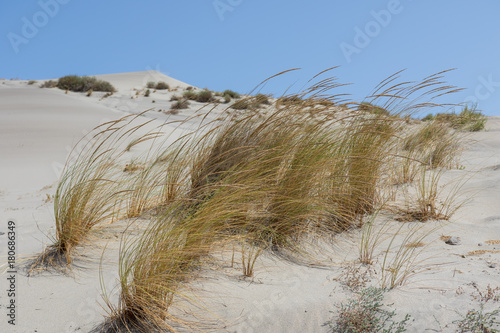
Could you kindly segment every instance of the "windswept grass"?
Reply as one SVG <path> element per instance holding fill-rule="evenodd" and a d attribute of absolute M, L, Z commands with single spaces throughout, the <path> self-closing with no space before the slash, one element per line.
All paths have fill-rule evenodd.
<path fill-rule="evenodd" d="M 56 231 L 54 243 L 46 248 L 44 252 L 31 264 L 30 271 L 52 267 L 56 268 L 70 264 L 75 247 L 86 240 L 92 228 L 99 224 L 112 221 L 118 216 L 124 193 L 120 186 L 120 177 L 116 175 L 122 171 L 115 166 L 116 160 L 123 154 L 124 150 L 117 148 L 120 144 L 147 123 L 132 126 L 132 122 L 139 116 L 127 116 L 118 120 L 107 122 L 97 127 L 77 144 L 68 159 L 59 181 L 54 199 L 54 213 L 56 225 Z"/>
<path fill-rule="evenodd" d="M 157 214 L 145 232 L 136 239 L 126 237 L 120 250 L 120 300 L 116 306 L 105 297 L 109 310 L 109 317 L 101 327 L 104 332 L 127 331 L 152 331 L 173 330 L 174 324 L 184 324 L 169 311 L 180 298 L 185 303 L 197 306 L 189 294 L 189 282 L 195 278 L 212 251 L 241 243 L 243 275 L 252 276 L 259 263 L 259 255 L 265 251 L 282 257 L 298 259 L 311 258 L 308 250 L 311 240 L 329 240 L 345 230 L 365 227 L 367 239 L 377 234 L 371 230 L 377 214 L 386 207 L 392 184 L 389 171 L 400 161 L 409 158 L 395 153 L 402 145 L 400 133 L 405 125 L 404 116 L 438 105 L 420 100 L 452 92 L 455 88 L 442 84 L 440 73 L 416 82 L 395 83 L 397 74 L 382 82 L 366 100 L 387 112 L 362 112 L 355 103 L 346 103 L 343 94 L 325 96 L 325 91 L 343 86 L 330 78 L 314 83 L 302 93 L 283 97 L 272 101 L 264 115 L 253 111 L 238 116 L 228 112 L 224 120 L 209 121 L 206 114 L 201 116 L 199 128 L 181 137 L 164 150 L 149 154 L 145 169 L 136 171 L 134 181 L 127 183 L 128 216 L 135 216 L 150 208 L 156 208 Z M 384 259 L 383 269 L 391 287 L 404 283 L 412 269 L 399 265 L 399 260 L 412 263 L 417 248 L 403 245 L 422 242 L 420 235 L 411 231 L 405 234 L 400 230 L 395 236 L 407 237 L 395 259 Z M 365 241 L 364 262 L 372 262 L 375 242 Z M 416 139 L 408 141 L 408 149 L 416 151 L 419 146 L 430 146 Z M 196 99 L 199 94 L 186 90 L 185 98 Z M 248 97 L 237 102 L 255 103 L 256 97 Z M 438 199 L 434 195 L 420 194 L 421 198 Z M 422 207 L 428 207 L 428 202 L 421 202 Z M 433 157 L 431 166 L 437 165 Z M 395 272 L 390 278 L 388 272 Z"/>

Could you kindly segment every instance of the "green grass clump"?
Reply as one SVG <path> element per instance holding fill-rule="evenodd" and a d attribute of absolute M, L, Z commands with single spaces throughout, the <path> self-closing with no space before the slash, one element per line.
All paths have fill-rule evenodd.
<path fill-rule="evenodd" d="M 149 97 L 151 92 L 150 89 L 147 89 L 144 94 L 145 97 Z"/>
<path fill-rule="evenodd" d="M 162 81 L 161 81 L 156 84 L 155 89 L 160 90 L 164 90 L 169 89 L 169 85 L 166 83 Z"/>
<path fill-rule="evenodd" d="M 471 106 L 466 105 L 454 120 L 453 123 L 453 127 L 466 131 L 474 132 L 484 130 L 485 126 L 487 120 L 485 116 L 479 111 L 475 105 Z"/>
<path fill-rule="evenodd" d="M 180 99 L 182 100 L 177 100 L 176 102 L 171 105 L 171 110 L 175 110 L 186 109 L 189 107 L 189 101 L 184 99 Z"/>
<path fill-rule="evenodd" d="M 231 90 L 224 90 L 222 93 L 223 96 L 229 96 L 231 98 L 236 99 L 240 98 L 240 94 Z"/>
<path fill-rule="evenodd" d="M 199 92 L 198 92 L 196 96 L 196 100 L 197 102 L 206 103 L 211 102 L 213 99 L 213 95 L 211 91 L 207 90 L 203 90 Z"/>
<path fill-rule="evenodd" d="M 189 90 L 188 90 L 183 93 L 183 97 L 188 100 L 196 100 L 198 95 L 197 94 L 196 92 Z"/>
<path fill-rule="evenodd" d="M 47 80 L 49 81 L 43 81 L 45 82 L 40 85 L 40 88 L 52 88 L 57 87 L 57 81 L 51 80 Z"/>
<path fill-rule="evenodd" d="M 429 113 L 431 114 L 427 114 L 424 118 L 423 116 L 422 121 L 431 121 L 435 119 L 433 118 L 435 118 L 433 114 Z"/>
<path fill-rule="evenodd" d="M 115 89 L 108 81 L 98 80 L 94 77 L 90 77 L 86 76 L 81 77 L 76 75 L 69 75 L 60 78 L 57 83 L 57 87 L 63 90 L 68 90 L 76 92 L 85 92 L 91 89 L 95 91 L 115 92 Z"/>
<path fill-rule="evenodd" d="M 27 84 L 29 85 L 33 85 L 34 84 L 38 82 L 35 80 L 29 80 Z"/>
<path fill-rule="evenodd" d="M 434 116 L 430 114 L 423 118 L 424 121 L 434 120 L 437 122 L 444 123 L 457 130 L 473 132 L 484 130 L 487 119 L 481 112 L 482 111 L 477 110 L 477 105 L 465 105 L 462 110 L 459 114 L 453 113 L 439 113 Z"/>
<path fill-rule="evenodd" d="M 150 89 L 154 89 L 156 87 L 156 83 L 152 81 L 149 81 L 146 86 L 146 87 Z"/>
<path fill-rule="evenodd" d="M 333 322 L 329 322 L 332 332 L 353 333 L 375 333 L 380 332 L 393 333 L 405 332 L 407 324 L 411 317 L 408 313 L 401 321 L 396 322 L 392 319 L 396 314 L 395 310 L 391 311 L 385 310 L 382 303 L 384 290 L 379 288 L 369 287 L 356 293 L 356 297 L 352 299 L 346 304 L 339 305 L 338 318 Z"/>

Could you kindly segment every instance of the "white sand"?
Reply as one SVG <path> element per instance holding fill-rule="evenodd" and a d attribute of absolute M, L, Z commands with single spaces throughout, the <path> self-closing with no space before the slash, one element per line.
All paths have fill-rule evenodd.
<path fill-rule="evenodd" d="M 109 98 L 99 100 L 103 93 L 95 93 L 90 97 L 76 93 L 65 93 L 58 89 L 39 89 L 37 84 L 28 87 L 25 81 L 0 81 L 0 204 L 2 232 L 7 232 L 6 222 L 11 219 L 17 224 L 17 261 L 44 250 L 54 232 L 53 203 L 44 201 L 48 195 L 54 195 L 59 168 L 65 161 L 69 149 L 88 131 L 103 121 L 138 112 L 154 106 L 156 110 L 169 110 L 171 94 L 182 94 L 182 90 L 157 92 L 148 97 L 136 95 L 136 91 L 143 91 L 147 81 L 165 81 L 172 86 L 186 87 L 186 84 L 157 73 L 138 72 L 97 76 L 114 84 L 120 91 Z M 500 252 L 468 255 L 473 250 L 500 250 L 500 244 L 490 246 L 486 241 L 500 239 L 500 117 L 489 117 L 487 131 L 471 134 L 461 163 L 466 169 L 446 171 L 445 179 L 470 179 L 460 192 L 459 198 L 471 197 L 470 202 L 456 213 L 451 222 L 430 236 L 421 258 L 429 257 L 429 270 L 416 274 L 403 286 L 386 293 L 385 304 L 394 303 L 400 318 L 406 313 L 413 315 L 407 332 L 437 331 L 454 332 L 457 327 L 451 323 L 473 307 L 478 308 L 469 295 L 474 291 L 473 282 L 483 290 L 489 283 L 493 287 L 500 287 Z M 358 234 L 354 233 L 329 253 L 322 253 L 331 257 L 331 265 L 317 268 L 292 264 L 264 255 L 257 261 L 255 279 L 241 279 L 241 269 L 223 266 L 216 270 L 207 270 L 194 285 L 201 302 L 214 313 L 203 315 L 219 325 L 213 330 L 220 332 L 329 332 L 326 322 L 332 318 L 337 305 L 353 295 L 334 279 L 342 272 L 342 263 L 356 260 Z M 102 321 L 105 312 L 100 305 L 99 264 L 102 248 L 82 247 L 83 260 L 70 276 L 48 273 L 28 278 L 19 270 L 16 279 L 16 327 L 7 324 L 6 303 L 7 273 L 2 273 L 0 285 L 0 332 L 87 332 Z M 117 241 L 114 237 L 104 238 L 99 245 L 112 238 L 104 257 L 103 278 L 110 290 L 117 280 Z M 438 238 L 441 234 L 461 237 L 462 245 L 448 246 Z M 193 114 L 199 103 L 193 103 L 191 110 L 184 110 L 168 119 L 181 119 Z M 0 255 L 3 264 L 7 256 L 6 235 L 0 235 Z M 169 117 L 162 112 L 153 112 L 148 117 L 159 118 L 158 124 Z M 371 284 L 377 285 L 378 275 L 373 277 Z M 439 222 L 428 222 L 429 229 Z M 213 114 L 214 119 L 222 107 Z"/>

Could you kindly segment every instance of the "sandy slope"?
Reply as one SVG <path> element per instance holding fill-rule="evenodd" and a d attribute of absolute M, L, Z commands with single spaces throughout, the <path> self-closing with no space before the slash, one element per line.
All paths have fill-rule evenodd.
<path fill-rule="evenodd" d="M 157 109 L 169 109 L 170 95 L 183 92 L 155 92 L 156 104 L 146 97 L 130 98 L 149 81 L 156 81 L 143 72 L 131 73 L 103 75 L 98 77 L 111 81 L 120 92 L 102 101 L 100 93 L 86 98 L 84 94 L 65 93 L 57 89 L 42 89 L 16 81 L 0 81 L 0 205 L 2 232 L 6 232 L 6 221 L 13 218 L 17 227 L 18 260 L 42 250 L 49 242 L 54 226 L 52 203 L 44 200 L 55 192 L 54 183 L 57 179 L 57 166 L 64 163 L 70 147 L 87 131 L 104 120 L 143 110 L 154 104 Z M 500 117 L 489 117 L 487 131 L 470 135 L 468 146 L 461 163 L 466 169 L 448 171 L 445 176 L 449 179 L 470 179 L 459 192 L 458 199 L 472 199 L 456 214 L 452 222 L 430 236 L 421 258 L 431 257 L 423 264 L 435 264 L 430 269 L 413 276 L 407 284 L 386 294 L 386 303 L 393 303 L 401 316 L 408 312 L 413 316 L 408 332 L 453 332 L 456 328 L 451 323 L 472 307 L 477 307 L 470 296 L 474 289 L 473 283 L 484 289 L 487 285 L 500 286 L 500 253 L 488 252 L 471 256 L 469 252 L 477 250 L 500 251 L 500 244 L 487 244 L 487 240 L 500 240 Z M 208 269 L 193 286 L 200 302 L 212 311 L 212 315 L 200 312 L 200 316 L 208 317 L 206 324 L 221 332 L 329 332 L 325 323 L 333 317 L 329 311 L 352 295 L 338 280 L 345 263 L 356 260 L 359 232 L 339 240 L 339 246 L 322 252 L 328 259 L 321 268 L 292 264 L 264 255 L 256 266 L 256 275 L 253 280 L 241 279 L 240 268 L 227 266 L 227 261 L 216 269 Z M 104 311 L 100 306 L 99 268 L 102 248 L 87 246 L 82 251 L 82 259 L 69 277 L 49 272 L 29 279 L 20 270 L 17 276 L 17 324 L 15 328 L 7 324 L 5 306 L 7 283 L 4 272 L 0 281 L 0 332 L 87 332 L 102 321 Z M 111 290 L 117 276 L 117 239 L 111 232 L 96 244 L 104 245 L 109 241 L 103 260 L 103 280 Z M 442 234 L 459 236 L 463 244 L 456 246 L 447 245 L 438 238 Z M 3 263 L 7 252 L 5 235 L 0 235 L 0 256 Z M 193 104 L 193 108 L 173 117 L 179 119 L 191 115 L 198 104 Z M 167 77 L 160 77 L 167 83 L 184 87 L 183 83 Z M 164 120 L 168 117 L 162 112 L 153 112 L 149 116 Z M 381 275 L 373 275 L 370 284 L 377 285 Z M 435 227 L 439 222 L 428 222 L 427 228 Z M 186 125 L 196 127 L 196 121 Z M 116 302 L 116 294 L 110 297 Z"/>

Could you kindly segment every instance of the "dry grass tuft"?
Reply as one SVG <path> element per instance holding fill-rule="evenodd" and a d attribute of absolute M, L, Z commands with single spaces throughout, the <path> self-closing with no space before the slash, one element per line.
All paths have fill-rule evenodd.
<path fill-rule="evenodd" d="M 56 229 L 54 244 L 49 246 L 30 266 L 29 271 L 33 272 L 40 268 L 43 269 L 54 265 L 57 266 L 70 264 L 73 249 L 87 238 L 91 230 L 97 225 L 112 221 L 119 216 L 120 206 L 124 193 L 121 188 L 120 176 L 121 170 L 115 166 L 116 160 L 125 152 L 118 147 L 121 143 L 145 124 L 131 125 L 138 116 L 127 116 L 118 120 L 107 122 L 97 127 L 76 145 L 68 159 L 58 184 L 54 200 L 54 210 Z"/>

